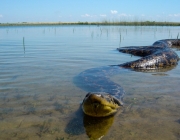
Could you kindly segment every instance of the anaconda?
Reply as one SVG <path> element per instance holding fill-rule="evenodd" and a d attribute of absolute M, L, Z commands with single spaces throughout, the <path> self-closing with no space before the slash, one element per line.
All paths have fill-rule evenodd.
<path fill-rule="evenodd" d="M 77 85 L 88 92 L 83 101 L 82 106 L 83 112 L 87 115 L 95 117 L 103 117 L 108 116 L 114 114 L 119 110 L 120 106 L 123 106 L 122 100 L 125 93 L 124 89 L 119 85 L 109 79 L 110 76 L 116 74 L 119 70 L 120 67 L 125 68 L 136 70 L 150 70 L 163 69 L 169 67 L 171 67 L 177 65 L 179 58 L 175 51 L 171 50 L 172 46 L 180 46 L 180 39 L 164 39 L 166 40 L 161 40 L 157 41 L 151 45 L 149 46 L 135 46 L 123 47 L 116 49 L 120 52 L 127 53 L 134 55 L 143 57 L 140 59 L 122 64 L 103 67 L 98 68 L 94 68 L 86 70 L 80 73 L 76 78 L 78 80 L 78 84 Z"/>

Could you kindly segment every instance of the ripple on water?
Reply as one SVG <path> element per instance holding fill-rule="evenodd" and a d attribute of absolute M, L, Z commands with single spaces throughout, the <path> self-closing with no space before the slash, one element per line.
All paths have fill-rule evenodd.
<path fill-rule="evenodd" d="M 110 78 L 122 86 L 126 92 L 124 99 L 124 106 L 120 112 L 113 119 L 97 120 L 83 122 L 82 114 L 76 113 L 86 93 L 86 92 L 80 89 L 73 84 L 73 78 L 81 72 L 88 69 L 104 66 L 120 64 L 128 61 L 132 61 L 139 58 L 114 51 L 119 47 L 135 45 L 147 45 L 151 44 L 157 40 L 169 38 L 169 31 L 176 38 L 180 27 L 160 27 L 106 26 L 43 26 L 41 27 L 1 27 L 0 32 L 0 50 L 0 139 L 54 139 L 58 140 L 73 139 L 89 139 L 90 135 L 102 137 L 97 133 L 101 131 L 97 129 L 102 124 L 101 128 L 107 128 L 107 130 L 102 129 L 103 136 L 102 139 L 121 139 L 125 140 L 154 139 L 172 140 L 180 138 L 180 103 L 179 88 L 180 74 L 180 67 L 179 65 L 171 70 L 155 72 L 138 71 L 132 71 L 126 70 Z M 121 30 L 121 40 L 118 38 Z M 175 50 L 179 56 L 179 51 Z"/>

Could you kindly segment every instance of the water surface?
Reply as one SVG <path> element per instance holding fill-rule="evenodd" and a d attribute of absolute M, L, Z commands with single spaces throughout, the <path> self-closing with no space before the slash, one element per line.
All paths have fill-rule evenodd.
<path fill-rule="evenodd" d="M 119 64 L 140 58 L 133 56 L 117 52 L 116 48 L 125 46 L 150 45 L 157 40 L 172 38 L 176 38 L 180 31 L 180 27 L 163 27 L 149 26 L 145 27 L 133 26 L 37 26 L 27 27 L 0 27 L 0 135 L 0 139 L 54 139 L 58 140 L 75 139 L 89 139 L 89 131 L 90 127 L 84 127 L 82 114 L 76 113 L 86 93 L 87 92 L 77 87 L 73 82 L 73 78 L 83 71 L 91 68 Z M 124 140 L 134 139 L 148 139 L 146 140 L 156 139 L 171 140 L 180 139 L 180 89 L 179 85 L 180 77 L 180 64 L 170 70 L 146 72 L 138 72 L 122 69 L 119 74 L 111 77 L 112 80 L 122 86 L 126 92 L 124 99 L 125 106 L 114 118 L 107 121 L 109 125 L 102 139 L 113 139 L 115 140 L 120 138 Z M 175 48 L 176 53 L 180 56 L 180 51 Z M 77 124 L 73 125 L 74 124 L 77 120 Z"/>

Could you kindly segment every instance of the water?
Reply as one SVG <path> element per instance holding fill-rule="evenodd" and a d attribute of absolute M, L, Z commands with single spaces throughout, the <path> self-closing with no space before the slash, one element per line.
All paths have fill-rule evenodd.
<path fill-rule="evenodd" d="M 149 45 L 157 40 L 171 38 L 176 38 L 180 31 L 180 27 L 155 27 L 150 26 L 144 27 L 122 26 L 33 26 L 31 27 L 0 27 L 0 135 L 0 139 L 52 139 L 60 140 L 73 139 L 85 139 L 101 137 L 103 140 L 110 139 L 120 139 L 127 140 L 131 139 L 135 140 L 144 139 L 150 140 L 152 139 L 175 140 L 180 140 L 180 89 L 179 85 L 180 77 L 180 64 L 171 70 L 167 70 L 158 72 L 137 72 L 122 69 L 119 74 L 111 77 L 112 80 L 122 86 L 126 92 L 124 99 L 124 106 L 115 117 L 108 118 L 103 120 L 93 120 L 89 126 L 91 119 L 83 118 L 83 114 L 79 113 L 79 107 L 86 93 L 86 92 L 76 86 L 73 82 L 73 78 L 81 72 L 90 68 L 119 64 L 140 58 L 117 52 L 115 48 L 126 46 L 145 45 Z M 175 48 L 175 50 L 180 57 L 180 52 Z"/>

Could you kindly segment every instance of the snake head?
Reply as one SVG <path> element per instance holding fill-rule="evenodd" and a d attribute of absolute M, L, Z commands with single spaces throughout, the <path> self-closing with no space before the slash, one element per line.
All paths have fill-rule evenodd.
<path fill-rule="evenodd" d="M 85 97 L 83 101 L 82 106 L 83 112 L 87 115 L 95 117 L 103 117 L 115 114 L 122 105 L 122 102 L 116 98 L 107 93 L 88 93 Z"/>

